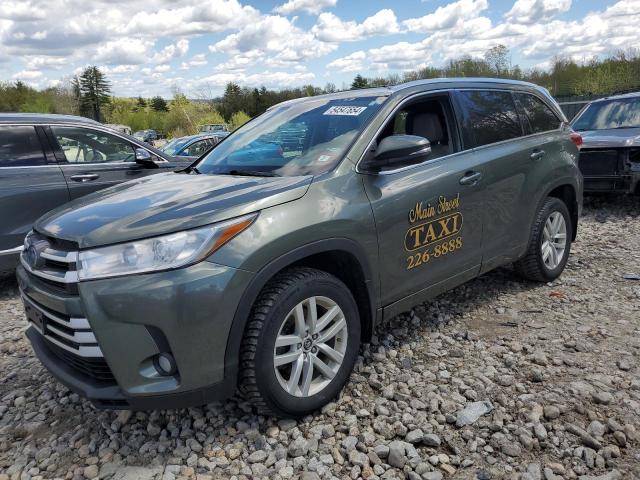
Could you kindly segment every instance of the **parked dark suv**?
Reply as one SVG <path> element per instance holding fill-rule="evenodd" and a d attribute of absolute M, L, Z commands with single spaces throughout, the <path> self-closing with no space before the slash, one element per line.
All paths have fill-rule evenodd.
<path fill-rule="evenodd" d="M 0 114 L 0 233 L 0 273 L 14 269 L 26 234 L 36 219 L 44 213 L 64 203 L 100 189 L 122 182 L 188 165 L 188 161 L 173 158 L 128 135 L 117 132 L 89 119 L 74 116 L 23 114 Z"/>
<path fill-rule="evenodd" d="M 437 79 L 392 87 L 342 92 L 281 103 L 237 130 L 187 170 L 141 179 L 77 200 L 40 218 L 27 238 L 17 273 L 29 323 L 27 334 L 39 358 L 62 382 L 102 407 L 144 409 L 203 404 L 239 389 L 259 410 L 285 416 L 301 416 L 314 411 L 334 398 L 348 379 L 362 343 L 369 341 L 377 323 L 496 267 L 512 263 L 525 279 L 548 282 L 558 277 L 564 269 L 576 231 L 582 200 L 582 178 L 578 168 L 578 140 L 548 91 L 527 83 L 481 79 Z"/>

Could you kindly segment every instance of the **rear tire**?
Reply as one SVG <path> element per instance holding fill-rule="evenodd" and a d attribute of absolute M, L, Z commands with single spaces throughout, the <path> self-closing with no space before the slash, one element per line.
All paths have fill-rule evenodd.
<path fill-rule="evenodd" d="M 359 350 L 360 340 L 360 321 L 356 302 L 346 285 L 334 276 L 319 270 L 303 267 L 288 269 L 279 274 L 266 285 L 253 306 L 244 334 L 241 348 L 239 390 L 261 413 L 284 417 L 299 417 L 309 414 L 325 405 L 338 395 L 350 375 Z"/>
<path fill-rule="evenodd" d="M 517 272 L 524 278 L 531 281 L 548 282 L 555 280 L 564 270 L 569 256 L 573 231 L 569 210 L 563 201 L 554 197 L 547 197 L 535 218 L 527 251 L 524 257 L 514 263 Z"/>

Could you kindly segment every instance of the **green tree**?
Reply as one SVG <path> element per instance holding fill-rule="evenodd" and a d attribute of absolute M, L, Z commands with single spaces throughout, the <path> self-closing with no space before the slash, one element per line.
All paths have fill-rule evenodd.
<path fill-rule="evenodd" d="M 508 48 L 505 45 L 499 44 L 486 51 L 483 57 L 493 72 L 498 76 L 503 76 L 508 75 L 510 68 L 510 57 Z"/>
<path fill-rule="evenodd" d="M 238 128 L 250 120 L 250 117 L 246 113 L 242 111 L 239 111 L 234 113 L 231 117 L 230 122 L 231 129 L 234 130 Z"/>
<path fill-rule="evenodd" d="M 109 103 L 110 85 L 105 76 L 96 66 L 89 66 L 83 72 L 79 79 L 80 101 L 80 109 L 81 113 L 100 122 L 103 116 L 102 111 L 103 107 Z"/>
<path fill-rule="evenodd" d="M 351 85 L 351 89 L 359 89 L 368 87 L 368 82 L 366 78 L 359 74 L 357 74 L 353 81 Z"/>
<path fill-rule="evenodd" d="M 167 103 L 163 98 L 159 96 L 156 96 L 152 98 L 150 103 L 151 107 L 154 111 L 161 112 L 168 111 L 168 108 Z"/>
<path fill-rule="evenodd" d="M 147 107 L 147 103 L 145 99 L 143 97 L 139 96 L 136 100 L 136 106 L 135 108 L 139 110 L 140 109 L 144 109 Z"/>

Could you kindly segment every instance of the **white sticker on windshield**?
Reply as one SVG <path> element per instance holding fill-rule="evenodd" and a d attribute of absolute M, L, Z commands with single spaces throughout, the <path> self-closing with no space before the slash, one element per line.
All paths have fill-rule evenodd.
<path fill-rule="evenodd" d="M 352 116 L 356 116 L 363 112 L 368 107 L 360 106 L 331 106 L 328 110 L 324 112 L 324 115 L 337 115 Z"/>

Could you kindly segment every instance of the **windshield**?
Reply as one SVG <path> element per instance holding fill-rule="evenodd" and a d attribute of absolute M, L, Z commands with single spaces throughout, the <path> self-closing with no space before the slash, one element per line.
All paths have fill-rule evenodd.
<path fill-rule="evenodd" d="M 162 151 L 170 155 L 175 155 L 188 143 L 189 139 L 183 139 L 179 138 L 170 141 L 161 148 Z"/>
<path fill-rule="evenodd" d="M 223 125 L 204 125 L 200 127 L 200 131 L 203 132 L 221 132 L 226 130 L 226 127 Z"/>
<path fill-rule="evenodd" d="M 573 123 L 573 128 L 578 131 L 611 129 L 640 127 L 640 97 L 635 98 L 621 99 L 596 102 L 589 105 Z"/>
<path fill-rule="evenodd" d="M 200 173 L 224 173 L 248 171 L 282 176 L 313 175 L 327 172 L 340 161 L 346 150 L 361 131 L 365 124 L 378 110 L 387 97 L 358 97 L 339 98 L 341 99 L 313 98 L 292 104 L 277 106 L 246 124 L 212 150 L 196 167 Z"/>

